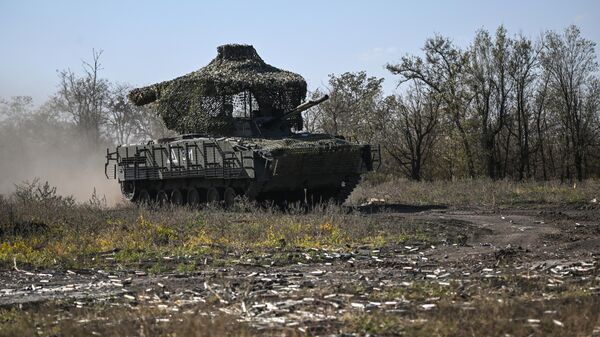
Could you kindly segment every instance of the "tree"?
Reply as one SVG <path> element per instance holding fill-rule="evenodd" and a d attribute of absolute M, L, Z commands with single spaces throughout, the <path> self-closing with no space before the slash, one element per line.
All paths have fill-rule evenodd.
<path fill-rule="evenodd" d="M 112 89 L 108 97 L 107 108 L 108 113 L 107 114 L 106 122 L 109 133 L 113 137 L 117 144 L 127 144 L 130 140 L 136 131 L 139 119 L 133 105 L 127 102 L 127 94 L 130 90 L 129 86 L 121 84 L 117 84 Z"/>
<path fill-rule="evenodd" d="M 449 117 L 459 132 L 466 157 L 469 176 L 475 177 L 476 173 L 472 148 L 467 127 L 469 96 L 465 83 L 465 74 L 464 69 L 468 60 L 468 55 L 453 45 L 449 39 L 441 36 L 436 36 L 427 40 L 423 49 L 425 53 L 425 58 L 414 56 L 404 56 L 399 64 L 389 64 L 385 67 L 394 74 L 400 75 L 400 83 L 414 80 L 425 84 L 437 95 L 443 104 L 443 109 Z"/>
<path fill-rule="evenodd" d="M 506 125 L 509 113 L 509 100 L 513 86 L 509 81 L 508 74 L 509 62 L 512 50 L 512 42 L 506 35 L 506 29 L 501 25 L 496 32 L 495 40 L 492 39 L 487 31 L 481 29 L 477 34 L 473 44 L 468 52 L 468 65 L 465 70 L 467 75 L 466 82 L 472 94 L 475 112 L 480 126 L 480 139 L 483 157 L 488 177 L 495 179 L 502 176 L 500 161 L 501 154 L 497 152 L 497 143 L 499 134 Z"/>
<path fill-rule="evenodd" d="M 366 142 L 372 142 L 377 134 L 377 120 L 374 115 L 382 95 L 382 78 L 370 77 L 364 72 L 352 73 L 348 72 L 338 76 L 330 75 L 328 88 L 326 90 L 330 99 L 315 107 L 307 116 L 308 126 L 314 130 L 318 129 L 327 133 L 344 136 L 349 138 Z M 313 93 L 313 97 L 322 96 L 324 91 L 318 90 Z"/>
<path fill-rule="evenodd" d="M 539 47 L 534 46 L 531 40 L 523 36 L 519 36 L 513 43 L 513 51 L 509 61 L 508 69 L 508 73 L 512 81 L 515 94 L 515 114 L 514 119 L 517 127 L 509 129 L 511 133 L 517 140 L 518 156 L 518 179 L 521 180 L 531 175 L 531 155 L 540 149 L 541 143 L 539 137 L 537 144 L 532 144 L 533 133 L 530 128 L 536 124 L 539 130 L 541 113 L 534 114 L 533 106 L 535 106 L 535 102 L 530 98 L 534 96 L 538 63 Z M 538 111 L 543 111 L 543 106 L 545 98 L 545 91 L 542 89 L 540 99 L 541 109 Z M 544 82 L 539 85 L 545 86 Z"/>
<path fill-rule="evenodd" d="M 10 99 L 10 101 L 0 100 L 0 122 L 9 123 L 13 124 L 20 120 L 25 118 L 30 115 L 33 108 L 33 99 L 29 96 L 15 96 Z"/>
<path fill-rule="evenodd" d="M 594 78 L 587 86 L 583 109 L 585 118 L 588 122 L 584 129 L 587 134 L 583 137 L 588 140 L 588 151 L 586 151 L 587 155 L 585 159 L 585 165 L 587 169 L 592 167 L 590 158 L 595 160 L 596 175 L 598 175 L 600 167 L 600 155 L 598 151 L 600 147 L 600 79 Z"/>
<path fill-rule="evenodd" d="M 562 176 L 572 178 L 572 168 L 574 169 L 576 178 L 581 181 L 585 177 L 584 166 L 592 140 L 592 133 L 591 126 L 593 114 L 585 109 L 585 100 L 593 99 L 592 88 L 588 85 L 595 80 L 595 73 L 598 68 L 595 51 L 595 43 L 582 37 L 579 29 L 575 26 L 569 26 L 562 35 L 553 32 L 547 32 L 544 37 L 544 47 L 541 53 L 541 60 L 544 71 L 548 73 L 552 90 L 556 95 L 556 111 L 563 128 L 562 138 L 563 142 L 563 171 Z"/>
<path fill-rule="evenodd" d="M 126 84 L 115 84 L 111 86 L 106 106 L 105 126 L 108 137 L 116 144 L 125 144 L 138 141 L 143 141 L 149 138 L 159 138 L 176 135 L 167 129 L 162 119 L 145 106 L 136 106 L 130 102 L 127 96 L 132 89 L 130 85 Z"/>
<path fill-rule="evenodd" d="M 397 97 L 391 96 L 385 99 L 382 105 L 385 118 L 380 119 L 381 123 L 382 144 L 387 153 L 394 159 L 411 179 L 418 181 L 422 179 L 422 169 L 433 149 L 437 136 L 437 129 L 441 103 L 437 97 L 426 89 L 424 85 L 417 82 L 412 84 L 408 89 L 405 94 Z"/>
<path fill-rule="evenodd" d="M 544 180 L 548 180 L 549 176 L 555 174 L 552 145 L 552 139 L 548 116 L 549 94 L 549 76 L 546 74 L 541 74 L 536 81 L 535 87 L 533 90 L 532 104 L 535 115 L 535 128 L 537 140 L 537 147 L 540 151 L 534 152 L 540 156 L 542 172 L 542 177 Z"/>
<path fill-rule="evenodd" d="M 107 80 L 99 78 L 99 72 L 101 69 L 100 59 L 102 52 L 93 51 L 93 57 L 91 63 L 83 61 L 83 74 L 80 76 L 68 69 L 59 72 L 59 89 L 54 98 L 54 103 L 56 108 L 66 114 L 76 126 L 80 134 L 84 139 L 88 145 L 97 144 L 101 138 L 101 128 L 105 120 L 106 106 L 108 101 L 109 91 L 109 84 Z"/>
<path fill-rule="evenodd" d="M 136 133 L 136 136 L 139 141 L 150 139 L 155 139 L 167 137 L 173 137 L 177 135 L 176 132 L 167 128 L 163 119 L 153 111 L 149 106 L 144 106 L 140 107 L 135 107 L 137 111 L 136 115 L 139 119 L 137 125 L 138 129 Z"/>

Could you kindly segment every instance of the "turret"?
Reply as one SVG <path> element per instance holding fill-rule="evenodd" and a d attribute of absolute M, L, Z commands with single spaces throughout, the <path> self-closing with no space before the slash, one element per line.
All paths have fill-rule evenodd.
<path fill-rule="evenodd" d="M 219 54 L 207 66 L 186 75 L 171 80 L 132 90 L 129 97 L 134 104 L 143 105 L 152 103 L 168 128 L 183 134 L 196 133 L 218 136 L 228 136 L 239 135 L 242 126 L 242 134 L 249 134 L 253 136 L 259 131 L 256 125 L 250 125 L 252 130 L 240 123 L 244 118 L 257 121 L 271 117 L 280 116 L 286 112 L 293 112 L 306 97 L 306 81 L 298 74 L 277 68 L 265 63 L 252 45 L 222 45 L 217 48 Z M 301 117 L 295 121 L 296 126 L 302 126 Z"/>

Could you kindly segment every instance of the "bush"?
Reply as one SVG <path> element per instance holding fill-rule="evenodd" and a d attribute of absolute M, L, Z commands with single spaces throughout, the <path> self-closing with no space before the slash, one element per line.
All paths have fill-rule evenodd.
<path fill-rule="evenodd" d="M 57 188 L 50 185 L 48 181 L 41 183 L 38 177 L 31 182 L 27 181 L 15 185 L 16 189 L 14 196 L 18 201 L 24 204 L 41 204 L 47 207 L 72 207 L 75 203 L 75 199 L 71 196 L 62 196 L 57 194 Z"/>

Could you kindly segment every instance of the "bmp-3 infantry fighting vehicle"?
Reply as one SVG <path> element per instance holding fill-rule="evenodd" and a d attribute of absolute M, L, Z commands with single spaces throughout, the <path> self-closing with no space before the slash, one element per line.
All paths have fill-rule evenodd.
<path fill-rule="evenodd" d="M 306 95 L 306 82 L 300 75 L 273 67 L 265 63 L 251 45 L 226 45 L 218 47 L 218 56 L 204 68 L 178 78 L 131 91 L 128 98 L 136 105 L 152 104 L 169 129 L 177 131 L 182 136 L 150 141 L 145 144 L 121 145 L 107 151 L 105 170 L 107 177 L 118 179 L 123 195 L 131 201 L 142 203 L 152 202 L 195 205 L 221 201 L 227 206 L 233 205 L 236 196 L 244 196 L 252 200 L 315 202 L 329 200 L 344 201 L 359 181 L 362 174 L 373 169 L 380 161 L 379 149 L 369 145 L 352 143 L 341 137 L 325 134 L 313 134 L 294 131 L 303 129 L 302 112 L 328 99 L 327 96 L 301 104 Z"/>

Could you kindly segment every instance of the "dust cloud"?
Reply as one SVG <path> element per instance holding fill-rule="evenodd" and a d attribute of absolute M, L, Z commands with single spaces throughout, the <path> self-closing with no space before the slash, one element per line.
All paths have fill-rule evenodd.
<path fill-rule="evenodd" d="M 86 202 L 90 199 L 95 190 L 98 197 L 106 199 L 107 205 L 113 205 L 122 199 L 117 181 L 107 179 L 104 174 L 104 166 L 107 144 L 86 144 L 68 124 L 57 123 L 38 116 L 31 116 L 16 122 L 8 122 L 0 123 L 0 195 L 9 195 L 15 191 L 15 185 L 38 178 L 43 184 L 46 180 L 51 185 L 57 188 L 57 193 L 64 196 L 71 195 L 79 202 Z"/>

